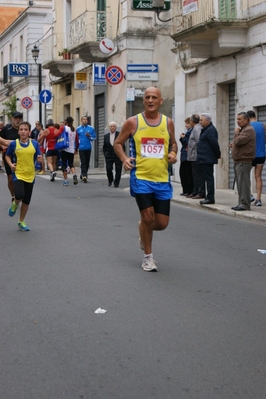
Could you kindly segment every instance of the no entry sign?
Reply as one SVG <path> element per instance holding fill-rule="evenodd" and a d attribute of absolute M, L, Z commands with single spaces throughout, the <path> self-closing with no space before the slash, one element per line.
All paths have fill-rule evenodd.
<path fill-rule="evenodd" d="M 124 74 L 121 68 L 117 66 L 109 66 L 106 70 L 105 75 L 107 82 L 113 85 L 115 85 L 121 83 L 124 77 Z"/>

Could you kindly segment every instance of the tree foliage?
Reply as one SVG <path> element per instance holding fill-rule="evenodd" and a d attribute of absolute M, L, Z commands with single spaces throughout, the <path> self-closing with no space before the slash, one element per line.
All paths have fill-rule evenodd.
<path fill-rule="evenodd" d="M 12 114 L 16 109 L 16 104 L 17 100 L 16 95 L 14 95 L 9 98 L 9 99 L 2 103 L 5 107 L 5 108 L 2 113 L 2 115 L 7 115 L 10 120 L 12 116 Z"/>

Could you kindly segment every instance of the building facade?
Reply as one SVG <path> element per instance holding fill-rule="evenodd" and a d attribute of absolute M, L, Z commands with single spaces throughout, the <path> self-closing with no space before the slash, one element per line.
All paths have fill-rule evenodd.
<path fill-rule="evenodd" d="M 78 125 L 82 115 L 88 115 L 97 133 L 97 140 L 94 145 L 92 160 L 92 167 L 104 167 L 104 158 L 102 153 L 103 137 L 109 122 L 114 120 L 120 128 L 129 116 L 142 111 L 142 98 L 145 88 L 154 85 L 160 87 L 164 98 L 163 112 L 171 117 L 174 98 L 174 84 L 175 54 L 170 50 L 173 46 L 173 41 L 170 36 L 171 32 L 171 10 L 167 10 L 161 13 L 161 22 L 156 16 L 155 12 L 142 6 L 145 2 L 140 1 L 112 0 L 87 0 L 80 2 L 72 0 L 53 0 L 53 21 L 50 33 L 42 42 L 43 56 L 43 67 L 49 70 L 53 96 L 53 116 L 56 121 L 60 121 L 71 115 L 74 119 L 74 125 Z M 109 71 L 108 80 L 104 74 Z"/>
<path fill-rule="evenodd" d="M 31 124 L 40 119 L 40 107 L 43 124 L 50 111 L 46 109 L 45 105 L 39 106 L 39 95 L 40 89 L 50 89 L 48 75 L 48 71 L 41 70 L 38 64 L 42 64 L 42 53 L 41 42 L 51 27 L 52 19 L 52 0 L 41 0 L 37 2 L 21 1 L 13 1 L 1 5 L 1 11 L 3 20 L 5 20 L 5 16 L 16 15 L 18 10 L 18 15 L 0 34 L 0 114 L 3 121 L 7 123 L 8 119 L 4 112 L 6 107 L 4 103 L 14 95 L 17 103 L 16 109 L 24 114 L 24 119 L 29 121 Z M 31 54 L 34 46 L 38 47 L 39 51 L 39 56 L 36 64 Z M 20 73 L 19 67 L 21 63 L 28 65 L 28 75 L 26 76 Z M 9 76 L 9 64 L 14 63 L 18 73 L 14 76 Z"/>
<path fill-rule="evenodd" d="M 217 188 L 233 188 L 234 181 L 233 164 L 228 146 L 233 137 L 238 112 L 252 110 L 256 112 L 259 120 L 266 123 L 266 40 L 265 36 L 266 26 L 266 2 L 259 0 L 197 0 L 188 2 L 184 0 L 174 4 L 172 31 L 172 37 L 175 42 L 176 63 L 175 82 L 175 117 L 176 125 L 182 125 L 185 118 L 193 113 L 209 112 L 212 116 L 214 124 L 218 130 L 222 156 L 216 168 L 216 182 Z M 266 188 L 266 170 L 263 171 L 264 192 Z M 176 167 L 175 172 L 175 179 L 178 180 Z"/>

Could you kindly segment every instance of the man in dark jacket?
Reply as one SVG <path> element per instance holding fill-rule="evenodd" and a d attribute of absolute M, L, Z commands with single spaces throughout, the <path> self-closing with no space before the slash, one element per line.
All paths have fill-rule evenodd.
<path fill-rule="evenodd" d="M 116 154 L 113 147 L 115 139 L 116 139 L 119 133 L 117 130 L 117 126 L 115 122 L 110 122 L 109 127 L 109 132 L 104 135 L 104 139 L 103 150 L 104 155 L 106 164 L 106 169 L 108 181 L 108 186 L 111 186 L 114 181 L 114 187 L 118 189 L 120 183 L 122 168 L 122 163 Z M 113 164 L 115 164 L 115 177 L 114 179 L 113 172 Z"/>
<path fill-rule="evenodd" d="M 215 191 L 214 178 L 213 174 L 214 170 L 214 164 L 217 164 L 219 159 L 221 155 L 220 149 L 218 141 L 218 133 L 216 129 L 212 123 L 211 115 L 207 113 L 203 113 L 200 117 L 200 124 L 203 129 L 202 129 L 197 147 L 197 159 L 196 161 L 200 166 L 203 178 L 203 184 L 207 183 L 207 194 L 204 200 L 200 201 L 200 205 L 215 204 L 215 197 L 214 195 Z"/>

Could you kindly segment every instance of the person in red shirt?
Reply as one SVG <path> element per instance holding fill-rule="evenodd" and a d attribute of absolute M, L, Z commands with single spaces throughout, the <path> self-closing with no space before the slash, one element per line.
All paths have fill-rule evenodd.
<path fill-rule="evenodd" d="M 51 174 L 50 177 L 50 181 L 54 182 L 56 175 L 56 167 L 58 154 L 58 150 L 55 149 L 55 145 L 57 140 L 57 138 L 63 131 L 65 126 L 61 126 L 60 129 L 56 129 L 54 125 L 54 121 L 52 119 L 48 119 L 46 128 L 39 136 L 39 143 L 42 139 L 46 138 L 46 155 L 47 165 L 49 169 Z"/>

